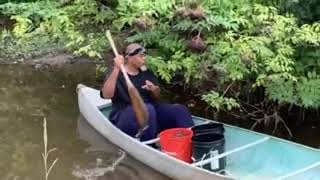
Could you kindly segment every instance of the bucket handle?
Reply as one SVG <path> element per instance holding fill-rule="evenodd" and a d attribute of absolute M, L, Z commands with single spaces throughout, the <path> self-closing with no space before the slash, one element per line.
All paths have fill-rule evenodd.
<path fill-rule="evenodd" d="M 175 140 L 176 139 L 188 137 L 188 135 L 183 133 L 182 131 L 177 131 L 175 135 L 176 136 L 170 137 L 171 140 Z M 190 130 L 191 130 L 191 128 L 187 128 Z"/>
<path fill-rule="evenodd" d="M 196 160 L 192 155 L 191 159 L 193 162 L 194 163 L 203 161 L 209 154 L 210 157 L 210 153 L 213 149 L 214 151 L 214 148 L 211 148 L 208 152 L 208 153 L 203 154 L 203 155 L 200 160 L 196 161 Z M 202 168 L 203 166 L 201 163 L 200 167 Z"/>

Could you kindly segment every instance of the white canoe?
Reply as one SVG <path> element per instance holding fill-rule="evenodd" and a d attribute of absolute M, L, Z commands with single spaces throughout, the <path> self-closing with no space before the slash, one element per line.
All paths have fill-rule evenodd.
<path fill-rule="evenodd" d="M 226 151 L 223 153 L 211 159 L 191 164 L 178 160 L 127 135 L 113 125 L 108 119 L 108 114 L 111 108 L 111 101 L 106 99 L 101 99 L 98 90 L 79 84 L 77 88 L 79 108 L 82 114 L 92 127 L 96 129 L 100 134 L 138 160 L 158 171 L 174 179 L 189 180 L 227 180 L 231 179 L 256 180 L 270 179 L 309 180 L 320 180 L 320 150 L 294 143 L 288 141 L 263 134 L 224 124 L 225 128 Z M 227 160 L 225 175 L 212 172 L 198 166 L 214 161 L 225 156 Z M 194 122 L 198 124 L 211 122 L 209 120 L 198 117 L 193 117 Z"/>

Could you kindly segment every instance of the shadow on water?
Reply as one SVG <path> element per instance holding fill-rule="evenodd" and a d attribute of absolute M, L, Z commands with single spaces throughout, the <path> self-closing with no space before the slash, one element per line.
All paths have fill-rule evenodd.
<path fill-rule="evenodd" d="M 97 83 L 95 75 L 95 66 L 92 65 L 88 66 L 74 67 L 56 71 L 42 70 L 35 70 L 34 68 L 20 65 L 2 65 L 0 68 L 0 168 L 1 180 L 41 180 L 45 179 L 43 161 L 41 155 L 43 151 L 43 118 L 46 117 L 48 129 L 48 149 L 55 147 L 59 149 L 48 157 L 51 162 L 55 157 L 59 158 L 58 162 L 54 167 L 49 177 L 50 180 L 63 180 L 98 179 L 130 179 L 135 180 L 142 179 L 150 179 L 163 180 L 168 178 L 147 167 L 141 163 L 126 155 L 116 167 L 113 172 L 110 168 L 121 155 L 120 150 L 116 147 L 107 141 L 94 131 L 79 114 L 75 89 L 78 83 L 82 83 L 94 87 Z M 79 172 L 89 173 L 89 176 L 79 175 Z"/>

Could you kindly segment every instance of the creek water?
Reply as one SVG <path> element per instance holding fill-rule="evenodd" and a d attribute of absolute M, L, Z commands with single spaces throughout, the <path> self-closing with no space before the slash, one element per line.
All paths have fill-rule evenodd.
<path fill-rule="evenodd" d="M 80 114 L 78 109 L 76 91 L 76 85 L 80 82 L 93 87 L 97 84 L 94 65 L 88 65 L 76 67 L 65 68 L 59 71 L 41 70 L 36 70 L 32 67 L 20 65 L 0 65 L 0 180 L 45 180 L 43 159 L 41 154 L 44 152 L 43 139 L 43 118 L 47 119 L 48 149 L 55 148 L 59 150 L 51 152 L 47 161 L 52 162 L 55 158 L 59 158 L 57 164 L 53 167 L 49 177 L 50 180 L 91 180 L 110 179 L 145 180 L 153 179 L 158 180 L 165 180 L 169 179 L 125 154 L 118 148 L 103 138 L 95 131 L 87 123 Z"/>
<path fill-rule="evenodd" d="M 107 179 L 146 180 L 152 179 L 157 180 L 168 180 L 169 178 L 160 174 L 129 156 L 124 153 L 118 148 L 99 135 L 85 120 L 80 114 L 78 109 L 76 91 L 75 91 L 77 83 L 83 83 L 89 86 L 95 87 L 98 83 L 96 76 L 95 65 L 90 65 L 74 66 L 53 71 L 49 70 L 37 70 L 32 67 L 21 65 L 0 65 L 0 180 L 44 180 L 44 163 L 41 155 L 44 151 L 43 140 L 43 120 L 45 117 L 47 121 L 48 137 L 48 149 L 57 148 L 58 150 L 51 153 L 48 160 L 51 163 L 55 158 L 59 159 L 49 175 L 49 180 L 96 180 Z M 319 121 L 314 121 L 314 124 L 300 127 L 293 130 L 294 140 L 304 144 L 316 147 L 320 145 L 320 129 Z M 191 109 L 197 115 L 203 116 L 203 114 L 198 114 L 199 110 Z"/>

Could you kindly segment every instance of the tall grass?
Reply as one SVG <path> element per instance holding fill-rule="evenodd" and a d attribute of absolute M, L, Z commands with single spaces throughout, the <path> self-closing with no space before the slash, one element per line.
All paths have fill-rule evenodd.
<path fill-rule="evenodd" d="M 44 162 L 45 176 L 45 180 L 48 180 L 48 177 L 54 165 L 57 163 L 58 159 L 59 158 L 55 158 L 55 159 L 51 165 L 49 165 L 50 163 L 48 161 L 48 157 L 50 153 L 57 150 L 57 148 L 53 148 L 48 151 L 47 146 L 48 142 L 47 129 L 47 125 L 46 118 L 44 118 L 43 127 L 43 132 L 44 148 L 44 153 L 42 153 L 43 160 Z"/>

